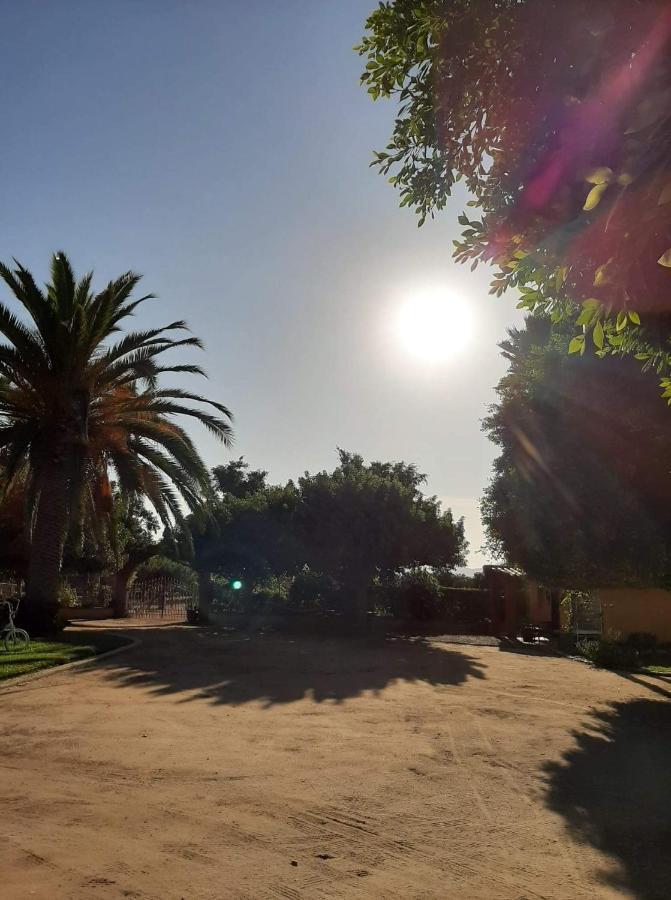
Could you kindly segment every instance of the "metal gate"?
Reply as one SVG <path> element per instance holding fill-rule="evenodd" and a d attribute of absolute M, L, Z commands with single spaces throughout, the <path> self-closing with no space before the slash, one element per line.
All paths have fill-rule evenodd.
<path fill-rule="evenodd" d="M 596 639 L 601 638 L 603 629 L 601 600 L 596 590 L 581 592 L 573 592 L 571 599 L 571 629 L 578 639 L 585 638 L 591 638 Z"/>
<path fill-rule="evenodd" d="M 155 619 L 165 621 L 181 622 L 186 620 L 186 608 L 195 603 L 197 592 L 196 588 L 170 576 L 158 575 L 156 576 L 139 578 L 135 580 L 129 589 L 128 596 L 128 609 L 130 617 L 145 619 Z"/>

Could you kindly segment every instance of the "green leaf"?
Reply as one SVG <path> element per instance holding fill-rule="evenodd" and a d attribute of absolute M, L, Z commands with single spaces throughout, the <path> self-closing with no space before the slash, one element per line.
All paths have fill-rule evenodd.
<path fill-rule="evenodd" d="M 591 321 L 595 314 L 595 310 L 592 308 L 584 308 L 575 321 L 577 325 L 588 325 Z"/>
<path fill-rule="evenodd" d="M 613 260 L 612 256 L 607 262 L 599 266 L 595 271 L 594 286 L 601 286 L 606 283 L 609 279 L 607 274 L 607 270 Z"/>
<path fill-rule="evenodd" d="M 637 312 L 633 311 L 628 312 L 629 319 L 633 324 L 640 325 L 641 321 L 639 316 Z"/>
<path fill-rule="evenodd" d="M 671 267 L 671 247 L 657 260 L 659 264 L 666 267 Z"/>
<path fill-rule="evenodd" d="M 568 351 L 569 354 L 573 354 L 578 352 L 582 352 L 584 348 L 584 335 L 578 335 L 571 340 L 569 344 Z"/>
<path fill-rule="evenodd" d="M 627 313 L 623 311 L 620 311 L 617 316 L 616 325 L 616 329 L 618 332 L 622 331 L 625 327 L 627 323 Z"/>
<path fill-rule="evenodd" d="M 590 211 L 598 205 L 603 194 L 609 186 L 607 182 L 598 184 L 590 190 L 583 206 L 583 211 Z"/>
<path fill-rule="evenodd" d="M 593 170 L 585 176 L 585 180 L 589 183 L 596 185 L 600 185 L 607 184 L 612 179 L 613 171 L 611 168 L 605 166 L 603 167 L 599 167 Z"/>
<path fill-rule="evenodd" d="M 596 322 L 592 335 L 594 344 L 599 350 L 603 349 L 604 343 L 604 332 L 603 327 L 600 321 Z"/>
<path fill-rule="evenodd" d="M 594 313 L 600 309 L 601 303 L 599 299 L 595 298 L 588 298 L 581 303 L 583 311 L 589 311 L 592 313 Z"/>

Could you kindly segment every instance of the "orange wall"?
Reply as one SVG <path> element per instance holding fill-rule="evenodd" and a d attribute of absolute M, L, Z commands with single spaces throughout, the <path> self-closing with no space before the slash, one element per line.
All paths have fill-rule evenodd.
<path fill-rule="evenodd" d="M 660 642 L 671 642 L 671 592 L 660 589 L 599 589 L 598 594 L 601 601 L 604 639 L 623 639 L 633 632 L 642 632 L 654 634 Z"/>

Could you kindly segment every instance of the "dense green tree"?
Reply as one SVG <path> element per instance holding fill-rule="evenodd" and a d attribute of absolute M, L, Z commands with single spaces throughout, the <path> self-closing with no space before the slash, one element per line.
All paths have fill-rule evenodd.
<path fill-rule="evenodd" d="M 41 291 L 29 271 L 17 263 L 14 269 L 0 264 L 0 275 L 24 317 L 15 314 L 9 306 L 0 302 L 0 334 L 6 341 L 0 345 L 0 448 L 3 452 L 7 488 L 25 472 L 31 543 L 25 610 L 38 627 L 49 627 L 55 616 L 60 570 L 66 536 L 88 505 L 98 523 L 111 512 L 112 498 L 109 475 L 114 473 L 120 492 L 148 499 L 167 528 L 184 519 L 178 494 L 191 509 L 198 509 L 211 490 L 209 474 L 186 431 L 174 419 L 186 415 L 204 424 L 217 437 L 226 442 L 230 437 L 229 413 L 223 405 L 177 388 L 161 388 L 157 382 L 163 373 L 203 373 L 198 366 L 163 363 L 163 353 L 183 346 L 201 346 L 196 337 L 176 338 L 175 333 L 187 329 L 181 320 L 164 327 L 118 335 L 125 321 L 150 295 L 133 300 L 132 294 L 141 276 L 128 272 L 93 294 L 91 272 L 77 282 L 66 255 L 57 252 L 51 260 L 51 282 Z M 212 405 L 215 415 L 192 404 Z"/>
<path fill-rule="evenodd" d="M 385 577 L 412 566 L 430 565 L 451 568 L 463 562 L 465 547 L 463 521 L 455 522 L 450 511 L 442 512 L 436 498 L 423 496 L 420 489 L 426 478 L 412 464 L 379 462 L 365 464 L 361 456 L 339 450 L 339 466 L 332 472 L 306 473 L 296 485 L 267 486 L 264 472 L 247 472 L 243 460 L 234 461 L 214 480 L 226 488 L 210 507 L 207 519 L 192 518 L 193 562 L 200 575 L 201 606 L 206 614 L 212 595 L 211 574 L 240 580 L 247 592 L 273 576 L 297 575 L 297 583 L 289 598 L 305 608 L 319 602 L 340 603 L 345 611 L 361 617 L 366 612 L 368 590 L 376 577 Z M 248 484 L 262 484 L 262 488 L 249 492 Z"/>
<path fill-rule="evenodd" d="M 228 490 L 209 504 L 206 514 L 192 516 L 189 529 L 192 539 L 192 564 L 199 574 L 199 585 L 202 612 L 206 615 L 212 598 L 211 576 L 215 574 L 230 580 L 240 580 L 246 593 L 270 576 L 293 572 L 302 562 L 302 554 L 295 535 L 293 519 L 297 501 L 297 491 L 291 482 L 284 486 L 265 485 L 265 473 L 252 473 L 251 479 L 263 484 L 263 488 L 248 493 L 244 476 L 241 484 L 233 477 L 235 493 Z M 255 479 L 256 474 L 264 475 L 262 479 Z M 239 460 L 232 464 L 237 469 Z"/>
<path fill-rule="evenodd" d="M 249 496 L 265 489 L 267 485 L 266 482 L 267 472 L 262 470 L 249 470 L 249 464 L 244 462 L 244 457 L 240 457 L 236 460 L 232 460 L 227 464 L 214 467 L 212 473 L 214 485 L 222 494 L 242 498 Z"/>
<path fill-rule="evenodd" d="M 359 51 L 367 60 L 362 79 L 372 97 L 392 97 L 400 104 L 389 146 L 376 154 L 374 163 L 400 190 L 402 206 L 414 207 L 421 223 L 447 204 L 456 181 L 463 180 L 479 213 L 467 211 L 458 218 L 465 231 L 453 250 L 457 261 L 494 262 L 493 294 L 515 285 L 522 291 L 521 306 L 541 315 L 576 323 L 573 331 L 561 331 L 572 353 L 583 352 L 589 343 L 598 355 L 632 353 L 661 376 L 664 392 L 671 403 L 671 301 L 671 8 L 666 0 L 393 0 L 381 3 L 370 16 Z"/>
<path fill-rule="evenodd" d="M 315 571 L 330 575 L 341 587 L 346 607 L 359 620 L 367 614 L 369 589 L 376 576 L 385 577 L 406 568 L 423 565 L 453 567 L 463 563 L 466 546 L 463 520 L 455 522 L 449 510 L 442 512 L 436 497 L 424 497 L 420 489 L 426 478 L 412 464 L 375 462 L 366 465 L 360 455 L 339 450 L 340 465 L 332 472 L 308 473 L 298 481 L 300 499 L 296 511 L 296 528 L 305 549 L 306 561 Z"/>
<path fill-rule="evenodd" d="M 271 574 L 278 574 L 289 570 L 293 563 L 293 555 L 290 551 L 291 518 L 296 504 L 296 492 L 292 485 L 286 486 L 270 486 L 245 497 L 225 496 L 213 510 L 213 524 L 207 528 L 204 535 L 194 533 L 194 543 L 198 567 L 204 567 L 230 578 L 238 577 L 252 584 Z"/>
<path fill-rule="evenodd" d="M 529 319 L 525 330 L 513 330 L 502 347 L 510 368 L 497 387 L 498 399 L 484 423 L 484 429 L 501 450 L 482 502 L 483 519 L 495 553 L 549 586 L 580 588 L 622 584 L 662 585 L 671 581 L 671 433 L 664 418 L 659 419 L 657 398 L 650 388 L 651 373 L 643 373 L 631 358 L 574 357 L 565 355 L 560 335 L 552 334 L 548 320 Z"/>

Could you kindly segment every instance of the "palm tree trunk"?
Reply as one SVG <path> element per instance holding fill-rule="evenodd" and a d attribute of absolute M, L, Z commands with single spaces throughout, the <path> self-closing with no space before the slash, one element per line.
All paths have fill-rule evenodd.
<path fill-rule="evenodd" d="M 40 489 L 32 535 L 23 620 L 36 632 L 47 632 L 54 629 L 56 623 L 61 566 L 68 525 L 68 484 L 65 469 L 62 464 L 50 463 L 43 468 L 40 478 Z"/>
<path fill-rule="evenodd" d="M 124 618 L 128 616 L 128 584 L 132 574 L 136 566 L 129 567 L 124 567 L 114 574 L 112 580 L 112 600 L 113 614 L 115 618 Z"/>

